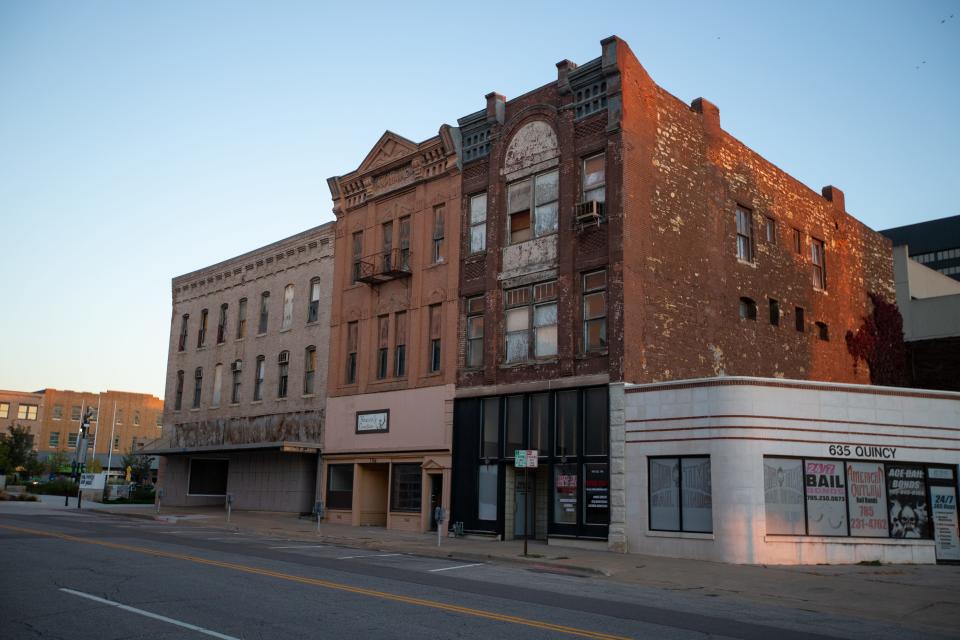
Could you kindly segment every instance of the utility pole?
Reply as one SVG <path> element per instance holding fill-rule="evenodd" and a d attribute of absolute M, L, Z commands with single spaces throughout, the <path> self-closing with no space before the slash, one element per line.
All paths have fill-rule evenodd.
<path fill-rule="evenodd" d="M 117 409 L 116 404 L 116 400 L 114 400 L 113 414 L 110 440 L 108 444 L 107 478 L 109 476 L 111 467 L 115 425 L 116 423 L 116 413 Z M 99 429 L 99 420 L 98 422 L 98 431 Z"/>
<path fill-rule="evenodd" d="M 97 429 L 94 435 L 93 454 L 94 459 L 96 459 L 97 444 L 100 424 L 100 417 L 101 393 L 98 393 L 98 398 L 96 414 Z"/>
<path fill-rule="evenodd" d="M 82 413 L 80 429 L 80 435 L 78 439 L 77 457 L 76 478 L 78 482 L 78 501 L 77 508 L 80 509 L 82 501 L 82 488 L 80 488 L 80 476 L 85 470 L 85 464 L 87 453 L 87 435 L 92 414 L 92 407 L 87 407 Z"/>
<path fill-rule="evenodd" d="M 78 432 L 77 445 L 74 454 L 74 459 L 71 466 L 71 477 L 79 482 L 79 475 L 78 466 L 80 462 L 80 447 L 81 443 L 80 432 Z M 65 507 L 69 505 L 69 492 L 67 488 L 65 488 Z M 81 407 L 81 427 L 82 423 L 85 403 L 82 398 Z"/>

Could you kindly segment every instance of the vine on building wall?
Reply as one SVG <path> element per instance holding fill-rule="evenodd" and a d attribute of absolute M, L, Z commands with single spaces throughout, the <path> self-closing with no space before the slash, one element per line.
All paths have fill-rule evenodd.
<path fill-rule="evenodd" d="M 872 292 L 868 294 L 873 306 L 871 314 L 863 319 L 863 323 L 856 333 L 848 330 L 845 337 L 848 351 L 854 358 L 854 368 L 863 360 L 869 368 L 871 384 L 904 387 L 910 385 L 907 350 L 903 335 L 903 319 L 896 304 L 888 302 L 880 295 Z"/>

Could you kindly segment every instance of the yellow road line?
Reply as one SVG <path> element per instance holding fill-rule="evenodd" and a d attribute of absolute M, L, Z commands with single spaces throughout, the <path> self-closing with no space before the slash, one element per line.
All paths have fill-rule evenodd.
<path fill-rule="evenodd" d="M 85 538 L 59 533 L 0 524 L 0 528 L 24 533 L 76 542 L 159 557 L 180 560 L 228 569 L 240 572 L 258 575 L 398 602 L 535 628 L 576 636 L 601 640 L 630 640 L 626 637 L 534 620 L 420 598 L 412 597 L 347 585 L 326 580 L 304 577 L 236 563 L 209 559 L 200 557 L 154 549 Z"/>

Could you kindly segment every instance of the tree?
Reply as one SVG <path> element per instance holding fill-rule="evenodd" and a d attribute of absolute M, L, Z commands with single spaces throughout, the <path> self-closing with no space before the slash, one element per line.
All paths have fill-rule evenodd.
<path fill-rule="evenodd" d="M 49 455 L 46 460 L 46 469 L 48 473 L 53 474 L 59 473 L 62 467 L 69 465 L 69 460 L 65 452 L 61 451 L 57 451 Z"/>
<path fill-rule="evenodd" d="M 910 384 L 909 370 L 907 364 L 907 350 L 903 335 L 903 319 L 895 303 L 888 302 L 878 294 L 870 292 L 869 296 L 873 306 L 871 314 L 863 319 L 863 323 L 856 333 L 848 330 L 845 337 L 848 351 L 854 358 L 854 368 L 862 360 L 868 365 L 871 384 L 904 387 Z"/>
<path fill-rule="evenodd" d="M 102 463 L 98 459 L 94 457 L 91 461 L 86 464 L 86 472 L 91 473 L 100 473 L 103 471 L 103 467 Z"/>
<path fill-rule="evenodd" d="M 127 467 L 131 467 L 131 480 L 137 484 L 146 484 L 152 477 L 152 460 L 151 456 L 140 453 L 131 448 L 124 455 L 122 461 L 122 466 L 125 473 Z"/>
<path fill-rule="evenodd" d="M 31 464 L 31 457 L 36 463 L 36 455 L 33 449 L 33 437 L 28 427 L 13 424 L 9 427 L 6 435 L 0 434 L 0 447 L 1 451 L 0 458 L 6 473 L 28 471 L 27 466 L 35 469 L 35 465 Z"/>

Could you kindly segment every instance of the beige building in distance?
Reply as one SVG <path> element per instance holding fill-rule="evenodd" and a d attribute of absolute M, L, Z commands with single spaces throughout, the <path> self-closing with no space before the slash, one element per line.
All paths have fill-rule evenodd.
<path fill-rule="evenodd" d="M 161 455 L 160 480 L 164 503 L 177 506 L 222 504 L 229 493 L 235 508 L 296 512 L 309 512 L 315 503 L 326 395 L 331 281 L 333 274 L 334 224 L 328 223 L 211 266 L 172 279 L 172 312 L 166 385 L 163 439 L 149 452 Z"/>

